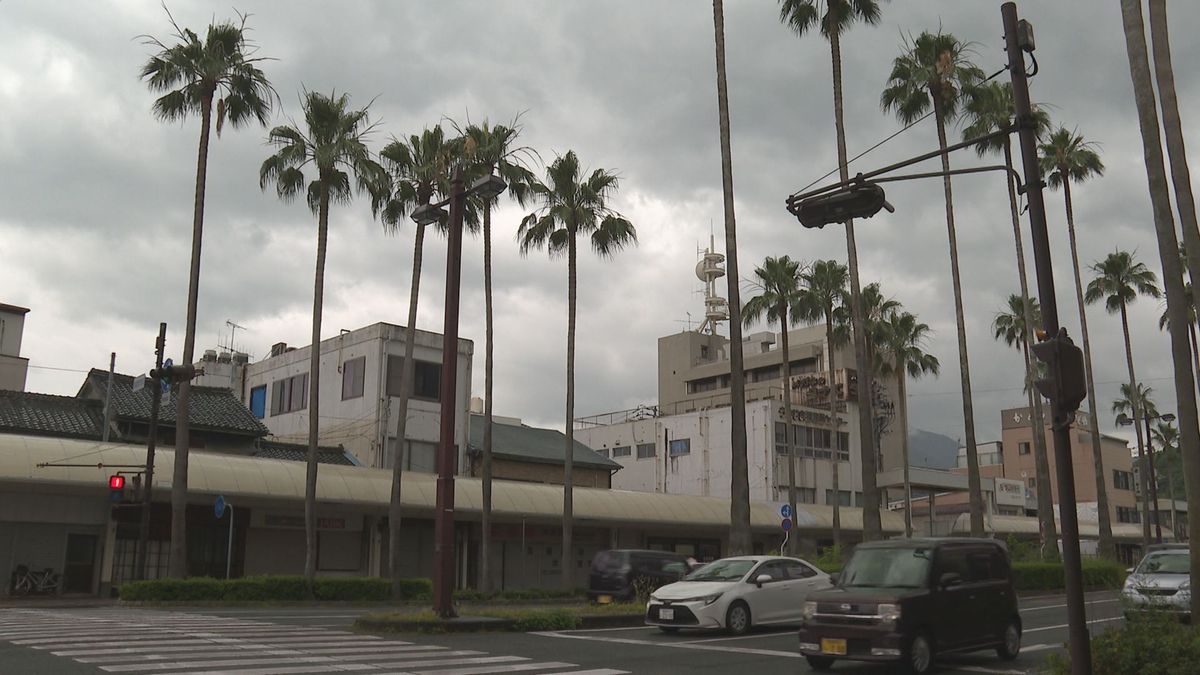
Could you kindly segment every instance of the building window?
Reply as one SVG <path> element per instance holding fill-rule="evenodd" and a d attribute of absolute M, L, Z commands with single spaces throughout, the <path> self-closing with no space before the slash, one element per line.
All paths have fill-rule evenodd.
<path fill-rule="evenodd" d="M 668 450 L 668 455 L 671 457 L 675 457 L 690 454 L 690 438 L 685 438 L 683 439 L 673 439 L 669 441 Z"/>
<path fill-rule="evenodd" d="M 1118 506 L 1116 507 L 1117 515 L 1117 519 L 1119 523 L 1140 523 L 1140 516 L 1139 511 L 1135 508 Z"/>
<path fill-rule="evenodd" d="M 365 355 L 347 361 L 342 364 L 342 400 L 347 400 L 362 397 L 364 393 L 365 363 Z"/>
<path fill-rule="evenodd" d="M 807 504 L 816 504 L 816 488 L 796 487 L 797 497 L 797 502 Z"/>
<path fill-rule="evenodd" d="M 303 373 L 272 382 L 272 405 L 271 412 L 272 416 L 305 409 L 307 405 L 308 387 L 308 373 Z"/>
<path fill-rule="evenodd" d="M 612 458 L 621 457 L 626 457 L 630 456 L 631 452 L 630 446 L 620 446 L 612 448 Z"/>
<path fill-rule="evenodd" d="M 1018 445 L 1018 451 L 1019 455 L 1028 455 L 1031 451 L 1029 442 L 1020 442 Z"/>
<path fill-rule="evenodd" d="M 700 345 L 700 358 L 707 360 L 709 357 L 709 345 Z"/>
<path fill-rule="evenodd" d="M 841 506 L 851 506 L 852 498 L 852 492 L 844 490 L 839 490 L 838 492 L 839 502 Z M 827 489 L 825 491 L 825 501 L 826 505 L 833 505 L 834 501 L 834 494 L 833 490 Z"/>
<path fill-rule="evenodd" d="M 416 359 L 414 364 L 412 397 L 432 401 L 440 401 L 440 394 L 441 364 Z M 386 395 L 390 397 L 400 396 L 403 361 L 403 356 L 389 355 L 387 363 L 387 378 Z"/>
<path fill-rule="evenodd" d="M 609 456 L 609 450 L 606 448 L 602 448 L 595 451 L 602 456 L 606 458 L 610 457 Z"/>
<path fill-rule="evenodd" d="M 655 443 L 642 443 L 637 445 L 637 454 L 638 458 L 647 458 L 655 456 Z"/>
<path fill-rule="evenodd" d="M 1036 477 L 1031 477 L 1029 478 L 1028 479 L 1028 484 L 1030 489 L 1036 489 L 1037 485 Z"/>
<path fill-rule="evenodd" d="M 1117 489 L 1128 490 L 1133 490 L 1134 483 L 1133 478 L 1133 473 L 1114 469 L 1113 474 L 1114 487 Z"/>
<path fill-rule="evenodd" d="M 250 409 L 253 415 L 258 419 L 263 419 L 266 415 L 266 385 L 261 385 L 251 389 L 250 402 Z"/>

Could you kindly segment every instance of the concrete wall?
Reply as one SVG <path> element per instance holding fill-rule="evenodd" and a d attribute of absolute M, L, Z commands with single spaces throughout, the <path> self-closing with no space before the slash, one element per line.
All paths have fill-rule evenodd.
<path fill-rule="evenodd" d="M 73 534 L 90 535 L 98 537 L 90 591 L 94 593 L 99 583 L 108 511 L 108 505 L 104 498 L 62 494 L 45 494 L 4 490 L 0 494 L 0 595 L 7 595 L 10 591 L 11 574 L 16 566 L 25 565 L 36 572 L 49 567 L 62 576 L 65 566 L 68 537 Z"/>
<path fill-rule="evenodd" d="M 26 309 L 0 304 L 0 389 L 7 390 L 24 391 L 29 360 L 20 356 Z"/>
<path fill-rule="evenodd" d="M 497 458 L 493 458 L 492 466 L 493 478 L 497 480 L 509 480 L 560 485 L 564 484 L 563 465 L 517 461 Z M 610 472 L 606 469 L 587 468 L 577 465 L 573 466 L 573 485 L 578 487 L 610 488 Z M 482 458 L 477 455 L 472 459 L 471 476 L 482 477 Z"/>

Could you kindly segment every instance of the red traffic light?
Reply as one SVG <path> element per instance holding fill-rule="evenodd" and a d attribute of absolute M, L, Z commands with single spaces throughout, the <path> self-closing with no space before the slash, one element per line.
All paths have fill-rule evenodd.
<path fill-rule="evenodd" d="M 108 482 L 110 490 L 123 490 L 125 486 L 125 477 L 119 474 L 110 476 Z"/>

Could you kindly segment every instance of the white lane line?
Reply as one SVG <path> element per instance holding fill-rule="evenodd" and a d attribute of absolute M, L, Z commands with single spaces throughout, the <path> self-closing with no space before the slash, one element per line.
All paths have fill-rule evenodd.
<path fill-rule="evenodd" d="M 777 632 L 773 633 L 765 633 L 750 635 L 732 636 L 683 641 L 675 644 L 696 644 L 716 642 L 737 640 L 756 639 L 771 638 L 790 635 L 790 633 L 782 632 Z"/>
<path fill-rule="evenodd" d="M 1027 671 L 1022 670 L 1000 669 L 994 669 L 978 666 L 953 664 L 955 670 L 993 674 L 1000 675 L 1027 675 Z"/>
<path fill-rule="evenodd" d="M 1035 645 L 1021 646 L 1021 653 L 1040 651 L 1052 649 L 1058 649 L 1064 646 L 1061 644 L 1035 644 Z"/>
<path fill-rule="evenodd" d="M 428 670 L 415 671 L 413 675 L 480 675 L 494 673 L 517 672 L 535 670 L 541 670 L 549 668 L 571 668 L 577 664 L 561 662 L 541 662 L 539 663 L 518 664 L 510 665 Z"/>
<path fill-rule="evenodd" d="M 174 653 L 154 654 L 144 654 L 92 657 L 74 657 L 75 662 L 97 665 L 109 664 L 116 665 L 131 663 L 161 661 L 184 658 L 193 659 L 209 659 L 228 658 L 233 655 L 227 651 L 217 653 L 183 654 Z M 292 650 L 285 650 L 254 649 L 246 651 L 245 656 L 299 656 L 303 654 Z"/>
<path fill-rule="evenodd" d="M 60 633 L 52 637 L 42 637 L 34 638 L 24 637 L 20 640 L 15 640 L 13 644 L 28 645 L 34 644 L 51 645 L 57 643 L 69 643 L 84 640 L 96 641 L 109 637 L 114 637 L 126 640 L 149 640 L 167 637 L 189 636 L 199 638 L 222 637 L 235 637 L 251 639 L 266 639 L 276 636 L 283 638 L 294 637 L 305 639 L 312 637 L 331 635 L 338 637 L 354 635 L 343 631 L 314 630 L 310 631 L 268 630 L 255 629 L 243 631 L 160 631 L 143 634 L 129 634 L 129 628 L 122 631 L 112 631 L 101 633 L 86 633 L 64 636 Z"/>
<path fill-rule="evenodd" d="M 141 672 L 168 669 L 256 666 L 326 664 L 341 664 L 348 661 L 359 661 L 370 662 L 371 669 L 375 666 L 396 664 L 405 667 L 469 665 L 487 663 L 500 663 L 531 660 L 523 657 L 507 656 L 481 656 L 483 652 L 468 650 L 401 655 L 384 654 L 359 655 L 363 658 L 315 656 L 297 656 L 282 658 L 247 658 L 150 663 L 126 664 L 100 667 L 107 672 Z"/>
<path fill-rule="evenodd" d="M 166 669 L 176 669 L 206 667 L 249 666 L 279 664 L 300 664 L 329 663 L 334 662 L 327 657 L 315 656 L 295 656 L 284 658 L 268 658 L 264 657 L 242 658 L 220 658 L 214 660 L 177 661 L 173 662 L 121 664 L 101 666 L 101 670 L 108 672 L 136 672 Z M 229 654 L 223 654 L 219 657 L 227 657 Z"/>
<path fill-rule="evenodd" d="M 562 631 L 559 632 L 570 633 L 593 633 L 604 632 L 627 631 L 648 631 L 657 630 L 657 626 L 640 626 L 636 627 L 623 627 L 605 628 L 583 629 L 577 629 Z"/>
<path fill-rule="evenodd" d="M 1049 609 L 1057 609 L 1066 608 L 1067 604 L 1059 604 L 1057 605 L 1048 605 L 1021 609 L 1021 613 Z M 1119 598 L 1114 598 L 1112 599 L 1088 601 L 1083 604 L 1087 605 L 1109 604 L 1121 602 Z"/>
<path fill-rule="evenodd" d="M 702 644 L 659 642 L 654 642 L 625 638 L 616 638 L 567 634 L 555 632 L 534 632 L 529 634 L 549 637 L 584 640 L 655 647 L 666 647 L 670 648 L 703 650 L 756 655 L 777 656 L 788 658 L 801 658 L 799 652 L 744 648 Z"/>
<path fill-rule="evenodd" d="M 1023 634 L 1050 630 L 1069 628 L 1069 624 L 1063 624 L 1059 625 L 1024 629 L 1022 632 Z M 1121 616 L 1107 618 L 1097 619 L 1087 621 L 1088 625 L 1122 620 Z"/>
<path fill-rule="evenodd" d="M 375 644 L 369 647 L 375 653 L 391 652 L 439 651 L 447 650 L 447 647 L 431 645 L 402 645 L 398 642 L 396 646 Z M 314 649 L 305 648 L 301 651 L 307 653 L 325 655 L 332 655 L 360 653 L 363 649 L 361 646 L 357 647 Z"/>
<path fill-rule="evenodd" d="M 164 673 L 163 675 L 295 675 L 306 673 L 355 672 L 378 670 L 377 666 L 360 664 L 352 665 L 333 664 L 333 665 L 295 666 L 274 667 L 247 669 L 242 669 L 231 671 L 225 669 L 219 670 L 212 670 Z"/>
<path fill-rule="evenodd" d="M 596 669 L 581 671 L 563 671 L 544 674 L 547 675 L 627 675 L 632 671 L 610 669 L 604 668 L 606 669 Z"/>
<path fill-rule="evenodd" d="M 147 654 L 126 654 L 102 656 L 74 657 L 77 662 L 95 664 L 117 664 L 133 661 L 161 661 L 170 659 L 189 658 L 195 659 L 226 658 L 232 655 L 229 651 L 212 652 L 210 647 L 203 647 L 209 653 L 187 654 L 162 650 Z M 247 645 L 243 647 L 237 647 L 239 655 L 250 656 L 278 655 L 285 656 L 319 655 L 324 656 L 335 656 L 345 654 L 362 654 L 365 646 L 349 648 L 323 649 L 272 649 L 262 645 Z M 422 652 L 430 656 L 447 648 L 438 646 L 404 645 L 391 647 L 372 645 L 368 649 L 373 653 Z"/>
<path fill-rule="evenodd" d="M 351 614 L 325 614 L 303 615 L 255 615 L 245 617 L 257 620 L 276 620 L 299 619 L 324 619 L 347 618 L 359 618 L 369 611 L 374 610 L 365 610 L 361 613 Z M 202 615 L 212 617 L 213 620 L 231 618 L 234 620 L 241 620 L 241 617 L 226 617 L 218 615 Z"/>

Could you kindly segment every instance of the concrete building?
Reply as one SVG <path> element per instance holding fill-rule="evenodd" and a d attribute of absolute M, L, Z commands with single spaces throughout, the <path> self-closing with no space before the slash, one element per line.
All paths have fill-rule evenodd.
<path fill-rule="evenodd" d="M 564 481 L 564 462 L 565 434 L 556 430 L 533 427 L 524 424 L 517 418 L 493 416 L 492 476 L 494 480 L 508 480 L 563 485 Z M 621 465 L 594 451 L 576 438 L 573 449 L 573 486 L 611 489 L 613 473 L 621 469 Z M 470 423 L 470 441 L 468 445 L 469 476 L 482 477 L 483 438 L 485 425 L 483 415 L 472 412 Z M 472 402 L 472 407 L 482 410 L 482 401 L 476 397 Z"/>
<path fill-rule="evenodd" d="M 0 302 L 0 390 L 24 391 L 26 383 L 28 367 L 28 359 L 20 356 L 25 318 L 30 309 Z"/>

